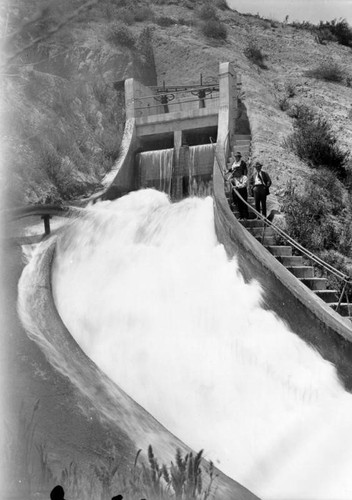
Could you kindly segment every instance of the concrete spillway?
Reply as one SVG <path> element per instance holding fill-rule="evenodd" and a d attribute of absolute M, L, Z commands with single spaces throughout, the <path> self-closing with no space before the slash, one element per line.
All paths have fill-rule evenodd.
<path fill-rule="evenodd" d="M 263 498 L 330 499 L 347 499 L 351 497 L 352 487 L 349 471 L 352 464 L 349 455 L 349 424 L 352 414 L 352 397 L 343 390 L 334 368 L 301 340 L 271 312 L 262 308 L 262 289 L 256 281 L 246 284 L 239 272 L 237 258 L 229 261 L 215 234 L 212 199 L 190 199 L 171 205 L 163 193 L 144 190 L 87 211 L 83 219 L 74 223 L 58 238 L 53 266 L 53 289 L 56 306 L 70 332 L 87 355 L 130 396 L 172 432 L 196 449 L 204 448 L 207 455 L 227 474 Z M 49 325 L 41 324 L 36 314 L 31 328 L 26 292 L 26 272 L 22 279 L 22 318 L 35 339 L 46 351 L 48 357 L 82 392 L 98 394 L 92 366 L 85 367 L 83 354 L 45 333 Z M 163 434 L 155 423 L 154 431 L 146 435 L 145 429 L 140 428 L 138 439 L 165 445 Z M 110 386 L 111 394 L 124 408 L 129 398 Z M 118 405 L 106 406 L 97 399 L 107 418 L 115 417 Z M 126 419 L 126 428 L 133 434 L 133 417 L 123 412 L 119 418 Z M 126 406 L 133 415 L 131 402 Z"/>

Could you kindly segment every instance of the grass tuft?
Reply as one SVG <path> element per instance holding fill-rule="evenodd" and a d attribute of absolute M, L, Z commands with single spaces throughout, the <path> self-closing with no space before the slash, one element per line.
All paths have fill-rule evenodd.
<path fill-rule="evenodd" d="M 261 50 L 257 44 L 253 41 L 251 41 L 245 49 L 244 52 L 245 55 L 250 61 L 258 66 L 263 69 L 267 69 L 267 65 L 265 63 L 266 58 L 267 60 L 267 56 L 263 54 Z"/>

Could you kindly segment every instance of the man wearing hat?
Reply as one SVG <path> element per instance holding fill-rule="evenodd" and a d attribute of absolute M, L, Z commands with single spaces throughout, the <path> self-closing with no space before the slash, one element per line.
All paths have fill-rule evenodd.
<path fill-rule="evenodd" d="M 242 158 L 241 152 L 236 152 L 234 156 L 235 156 L 235 159 L 231 166 L 228 170 L 227 173 L 234 174 L 232 173 L 236 170 L 241 172 L 241 175 L 246 175 L 247 177 L 247 167 L 246 163 Z"/>
<path fill-rule="evenodd" d="M 247 168 L 246 161 L 242 160 L 242 156 L 240 152 L 235 152 L 235 159 L 231 166 L 227 171 L 225 175 L 226 176 L 226 180 L 230 182 L 232 187 L 236 179 L 240 177 L 247 176 Z M 238 199 L 232 188 L 232 201 L 236 206 Z"/>
<path fill-rule="evenodd" d="M 255 209 L 265 217 L 266 217 L 266 198 L 269 193 L 269 188 L 272 184 L 271 180 L 269 176 L 266 172 L 262 171 L 262 164 L 259 160 L 254 165 L 255 169 L 255 173 L 251 176 L 250 180 L 250 184 L 251 192 L 253 192 L 255 203 Z"/>

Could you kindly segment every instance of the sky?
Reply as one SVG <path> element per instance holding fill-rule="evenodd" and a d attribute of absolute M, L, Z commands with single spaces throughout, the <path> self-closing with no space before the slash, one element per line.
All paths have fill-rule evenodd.
<path fill-rule="evenodd" d="M 241 13 L 250 13 L 255 14 L 259 13 L 261 16 L 266 17 L 280 21 L 283 21 L 286 15 L 289 15 L 289 23 L 296 20 L 301 21 L 306 20 L 317 24 L 320 20 L 325 21 L 335 19 L 344 18 L 352 27 L 352 0 L 226 0 L 229 6 Z"/>

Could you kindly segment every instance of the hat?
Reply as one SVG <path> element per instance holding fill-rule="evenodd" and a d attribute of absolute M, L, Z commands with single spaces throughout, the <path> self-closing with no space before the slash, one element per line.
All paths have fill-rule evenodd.
<path fill-rule="evenodd" d="M 239 152 L 237 151 L 234 156 L 237 157 L 235 156 L 240 156 L 241 157 L 242 156 L 241 152 Z"/>
<path fill-rule="evenodd" d="M 256 161 L 255 166 L 254 164 L 255 167 L 258 166 L 262 167 L 263 165 L 260 161 Z"/>

